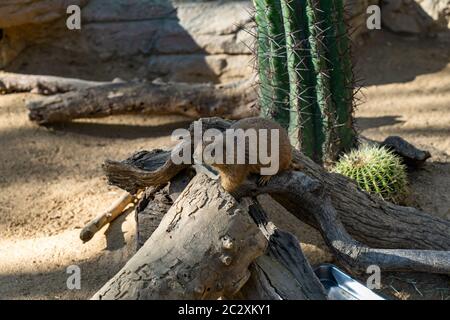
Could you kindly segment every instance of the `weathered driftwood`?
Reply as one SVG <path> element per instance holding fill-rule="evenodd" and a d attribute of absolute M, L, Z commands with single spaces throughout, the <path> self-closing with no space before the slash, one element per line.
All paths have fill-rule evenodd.
<path fill-rule="evenodd" d="M 193 176 L 189 171 L 182 171 L 167 183 L 152 187 L 147 188 L 136 207 L 135 214 L 137 226 L 137 230 L 136 234 L 137 238 L 137 248 L 140 249 L 156 229 L 165 215 L 178 197 L 188 184 Z"/>
<path fill-rule="evenodd" d="M 95 295 L 94 299 L 114 299 L 215 298 L 221 297 L 261 299 L 326 299 L 326 293 L 303 255 L 295 237 L 276 228 L 266 217 L 255 196 L 267 192 L 300 219 L 317 227 L 342 266 L 352 272 L 364 272 L 369 265 L 377 265 L 384 271 L 415 271 L 450 274 L 450 222 L 432 217 L 418 210 L 389 204 L 356 188 L 355 184 L 342 176 L 328 173 L 299 152 L 295 153 L 294 161 L 303 165 L 303 172 L 289 171 L 275 176 L 264 186 L 257 185 L 257 177 L 250 177 L 232 196 L 219 187 L 219 183 L 198 172 L 181 194 L 180 176 L 190 180 L 189 171 L 179 172 L 171 161 L 169 151 L 140 152 L 123 162 L 108 162 L 105 169 L 111 182 L 126 190 L 131 191 L 151 185 L 153 196 L 165 189 L 164 195 L 172 199 L 161 207 L 163 211 L 177 198 L 159 225 L 144 245 L 122 270 Z M 202 119 L 204 130 L 213 127 L 225 130 L 231 122 L 216 118 Z M 178 189 L 169 192 L 170 180 L 177 181 Z M 250 255 L 247 251 L 250 247 L 258 254 Z M 182 165 L 180 170 L 187 169 L 188 165 Z M 236 269 L 222 269 L 228 265 Z M 237 277 L 240 281 L 228 282 Z M 236 250 L 236 242 L 242 245 Z M 185 275 L 188 280 L 184 280 L 180 274 Z M 237 242 L 235 235 L 241 237 Z"/>
<path fill-rule="evenodd" d="M 277 198 L 281 197 L 295 208 L 294 214 L 301 212 L 300 218 L 307 216 L 312 220 L 336 255 L 341 263 L 350 270 L 364 272 L 368 266 L 376 264 L 386 271 L 420 271 L 434 273 L 450 274 L 450 251 L 426 250 L 419 250 L 371 248 L 355 240 L 350 236 L 337 216 L 337 213 L 333 206 L 328 192 L 326 192 L 323 185 L 317 181 L 300 172 L 288 172 L 276 176 L 265 186 L 258 186 L 254 183 L 247 183 L 242 186 L 235 195 L 236 197 L 267 193 Z"/>
<path fill-rule="evenodd" d="M 247 281 L 250 276 L 248 268 L 255 258 L 263 254 L 267 245 L 266 239 L 248 214 L 248 206 L 237 201 L 218 186 L 217 182 L 209 180 L 205 175 L 198 174 L 192 180 L 164 217 L 156 230 L 144 245 L 112 279 L 96 293 L 93 299 L 214 299 L 221 297 L 233 297 Z"/>
<path fill-rule="evenodd" d="M 137 226 L 136 233 L 136 245 L 137 249 L 140 249 L 159 225 L 163 217 L 168 211 L 173 203 L 172 199 L 168 195 L 167 191 L 168 183 L 166 185 L 154 187 L 150 187 L 144 192 L 142 197 L 138 203 L 135 210 L 135 218 Z"/>
<path fill-rule="evenodd" d="M 134 196 L 127 192 L 124 192 L 118 200 L 110 206 L 106 211 L 96 217 L 87 224 L 83 228 L 80 233 L 80 239 L 84 242 L 89 241 L 102 227 L 116 219 L 119 215 L 123 213 L 124 209 L 134 200 Z"/>
<path fill-rule="evenodd" d="M 421 150 L 417 148 L 402 138 L 398 136 L 389 136 L 380 144 L 392 150 L 404 159 L 405 164 L 411 167 L 419 167 L 423 165 L 427 159 L 431 158 L 431 154 L 427 151 Z"/>
<path fill-rule="evenodd" d="M 121 188 L 133 194 L 138 190 L 150 186 L 159 186 L 165 184 L 169 181 L 181 171 L 190 166 L 186 165 L 176 165 L 172 162 L 170 157 L 171 151 L 165 151 L 160 149 L 156 149 L 149 152 L 144 151 L 136 153 L 124 161 L 106 160 L 103 165 L 103 169 L 111 185 L 126 186 Z"/>
<path fill-rule="evenodd" d="M 371 247 L 378 248 L 429 250 L 450 250 L 450 222 L 428 214 L 414 208 L 399 206 L 386 202 L 359 189 L 352 181 L 341 175 L 330 173 L 296 150 L 294 154 L 294 161 L 303 165 L 303 172 L 320 183 L 330 196 L 332 205 L 348 233 L 357 240 Z M 152 152 L 143 151 L 123 162 L 113 161 L 108 161 L 104 168 L 110 183 L 130 192 L 153 184 L 155 180 L 166 183 L 179 171 L 173 170 L 178 168 L 170 162 L 170 152 L 158 153 L 158 157 L 153 160 Z M 299 209 L 299 200 L 279 193 L 271 195 L 289 211 L 301 220 L 317 228 L 320 226 L 315 217 Z M 213 127 L 224 130 L 231 122 L 218 118 L 202 119 L 203 130 Z"/>
<path fill-rule="evenodd" d="M 359 189 L 353 181 L 341 175 L 328 172 L 299 152 L 295 152 L 294 160 L 304 166 L 303 173 L 319 181 L 330 196 L 332 205 L 337 212 L 339 218 L 349 233 L 359 241 L 373 247 L 382 248 L 405 249 L 440 250 L 450 250 L 450 221 L 433 216 L 415 208 L 401 206 L 386 202 L 376 196 L 371 195 Z M 297 210 L 298 204 L 280 196 L 274 197 L 289 211 L 310 224 L 317 227 L 317 222 Z"/>
<path fill-rule="evenodd" d="M 257 110 L 253 106 L 257 97 L 251 80 L 234 83 L 217 85 L 207 84 L 167 83 L 155 82 L 137 82 L 115 83 L 87 88 L 76 91 L 45 97 L 41 97 L 31 100 L 27 104 L 30 120 L 43 124 L 68 121 L 81 118 L 104 117 L 112 115 L 132 113 L 161 114 L 159 115 L 176 114 L 197 118 L 217 115 L 236 119 L 256 114 Z"/>
<path fill-rule="evenodd" d="M 0 75 L 0 93 L 30 92 L 47 95 L 62 93 L 90 88 L 92 87 L 110 84 L 110 82 L 105 82 L 89 81 L 71 78 L 67 78 L 54 76 L 36 75 L 28 75 L 11 73 L 1 72 Z"/>
<path fill-rule="evenodd" d="M 270 299 L 325 299 L 326 295 L 321 285 L 303 254 L 296 237 L 286 232 L 277 229 L 275 225 L 267 219 L 263 209 L 255 198 L 248 203 L 249 213 L 268 241 L 268 248 L 264 255 L 257 258 L 250 266 L 251 277 L 235 298 L 259 300 Z M 178 197 L 192 178 L 191 172 L 182 171 L 162 187 L 149 187 L 136 208 L 137 230 L 137 236 L 138 248 L 140 248 L 159 226 L 160 222 L 173 203 Z"/>
<path fill-rule="evenodd" d="M 290 234 L 279 230 L 268 220 L 256 199 L 244 198 L 238 201 L 222 189 L 217 180 L 212 180 L 202 174 L 197 174 L 179 196 L 147 241 L 118 274 L 96 293 L 92 299 L 216 299 L 220 297 L 233 298 L 270 299 L 326 299 L 326 293 L 303 254 L 296 238 Z M 176 197 L 178 188 L 184 184 L 180 177 L 174 179 L 174 189 L 166 192 Z M 151 195 L 157 194 L 156 188 L 152 188 Z"/>
<path fill-rule="evenodd" d="M 312 217 L 317 221 L 320 231 L 326 242 L 335 254 L 338 261 L 348 269 L 354 272 L 365 272 L 368 266 L 377 265 L 384 271 L 417 271 L 435 273 L 450 274 L 450 250 L 419 250 L 397 249 L 385 249 L 371 248 L 355 240 L 349 235 L 339 219 L 331 201 L 329 194 L 321 183 L 300 172 L 292 171 L 274 176 L 266 186 L 259 186 L 255 183 L 246 182 L 240 189 L 239 193 L 247 196 L 267 193 L 272 195 L 281 194 L 291 199 L 296 205 L 297 209 Z"/>
<path fill-rule="evenodd" d="M 322 285 L 316 276 L 308 261 L 303 254 L 297 238 L 289 233 L 278 229 L 267 217 L 263 209 L 257 200 L 253 198 L 253 202 L 249 204 L 249 213 L 257 224 L 268 241 L 268 248 L 265 254 L 257 258 L 251 265 L 250 270 L 252 275 L 240 292 L 240 298 L 254 300 L 324 300 L 327 296 Z"/>

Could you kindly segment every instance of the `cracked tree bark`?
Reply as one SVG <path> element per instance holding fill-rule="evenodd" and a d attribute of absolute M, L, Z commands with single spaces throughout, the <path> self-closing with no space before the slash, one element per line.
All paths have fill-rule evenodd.
<path fill-rule="evenodd" d="M 188 170 L 181 172 L 168 182 L 158 186 L 148 188 L 144 193 L 142 198 L 137 205 L 135 213 L 136 222 L 138 226 L 136 234 L 137 248 L 140 249 L 158 226 L 165 215 L 192 178 L 193 174 Z"/>
<path fill-rule="evenodd" d="M 324 300 L 327 296 L 322 285 L 312 269 L 308 261 L 303 254 L 297 238 L 289 233 L 278 229 L 273 223 L 269 221 L 261 205 L 256 200 L 249 205 L 249 212 L 253 219 L 257 224 L 268 241 L 268 248 L 263 256 L 258 257 L 252 264 L 250 268 L 251 272 L 251 276 L 249 280 L 240 291 L 240 298 L 252 300 Z"/>
<path fill-rule="evenodd" d="M 205 175 L 197 175 L 189 184 L 164 217 L 156 230 L 144 245 L 116 276 L 97 292 L 93 299 L 216 299 L 222 296 L 233 296 L 249 278 L 250 274 L 248 267 L 253 260 L 264 252 L 267 242 L 249 216 L 244 214 L 248 209 L 209 181 Z"/>
<path fill-rule="evenodd" d="M 414 208 L 399 206 L 384 201 L 361 190 L 350 179 L 338 174 L 330 173 L 299 152 L 294 150 L 294 161 L 304 167 L 303 172 L 310 177 L 320 182 L 330 196 L 332 205 L 336 210 L 338 218 L 342 223 L 349 234 L 357 240 L 372 247 L 400 249 L 437 250 L 450 250 L 450 221 L 433 216 Z M 142 151 L 121 162 L 109 160 L 104 163 L 104 171 L 110 183 L 132 193 L 139 189 L 162 181 L 166 182 L 188 165 L 174 165 L 170 160 L 170 151 L 155 150 L 150 152 Z M 298 200 L 283 194 L 270 194 L 289 211 L 301 220 L 318 229 L 318 223 L 315 218 L 299 209 Z M 227 129 L 232 122 L 217 118 L 201 119 L 203 131 L 213 127 L 222 130 Z M 157 152 L 158 156 L 154 158 L 153 152 Z"/>
<path fill-rule="evenodd" d="M 257 114 L 258 110 L 255 106 L 256 95 L 252 81 L 248 80 L 235 83 L 218 85 L 202 84 L 147 82 L 137 82 L 113 83 L 83 88 L 79 90 L 48 96 L 42 96 L 27 102 L 30 120 L 34 121 L 40 124 L 48 124 L 58 122 L 66 122 L 74 119 L 104 117 L 112 115 L 136 113 L 166 115 L 173 114 L 183 115 L 194 118 L 213 116 L 220 116 L 235 119 L 246 117 Z"/>
<path fill-rule="evenodd" d="M 291 248 L 282 242 L 291 240 L 292 236 L 285 233 L 276 235 L 277 240 L 270 240 L 276 233 L 272 230 L 264 235 L 249 215 L 249 211 L 253 211 L 253 218 L 258 218 L 254 200 L 245 198 L 238 201 L 220 187 L 218 183 L 199 173 L 191 181 L 164 217 L 158 227 L 144 245 L 116 276 L 97 292 L 92 299 L 216 299 L 222 297 L 232 298 L 238 293 L 250 277 L 249 265 L 259 256 L 263 255 L 269 242 L 271 248 L 266 258 L 255 262 L 254 268 L 265 269 L 270 268 L 277 262 L 269 256 L 281 251 L 284 257 L 296 257 L 302 261 L 306 261 L 298 245 Z M 325 298 L 325 291 L 314 275 L 308 263 L 305 270 L 277 275 L 278 281 L 282 280 L 290 290 L 285 289 L 286 293 L 278 292 L 279 298 L 299 298 L 314 299 Z M 246 292 L 249 296 L 257 294 L 249 287 Z M 291 283 L 295 283 L 297 287 L 303 289 L 296 291 Z M 267 230 L 266 226 L 262 223 L 261 228 Z"/>

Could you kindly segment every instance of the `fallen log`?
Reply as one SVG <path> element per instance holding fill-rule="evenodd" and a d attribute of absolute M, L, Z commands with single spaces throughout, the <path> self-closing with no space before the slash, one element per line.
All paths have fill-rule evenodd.
<path fill-rule="evenodd" d="M 45 95 L 49 95 L 61 93 L 65 93 L 71 91 L 75 91 L 108 84 L 112 82 L 103 82 L 82 80 L 73 78 L 67 78 L 54 76 L 36 75 L 30 75 L 2 72 L 0 74 L 0 93 L 4 94 L 22 92 L 30 92 Z"/>
<path fill-rule="evenodd" d="M 271 222 L 267 221 L 264 213 L 255 199 L 245 198 L 238 201 L 222 189 L 216 180 L 212 180 L 202 174 L 197 174 L 174 203 L 151 236 L 144 245 L 128 262 L 123 269 L 97 292 L 91 299 L 191 299 L 246 298 L 261 299 L 268 296 L 279 299 L 326 299 L 326 293 L 300 249 L 297 239 L 288 233 L 277 230 Z M 251 275 L 249 269 L 258 271 Z M 264 286 L 264 291 L 259 290 Z M 245 284 L 245 290 L 241 291 Z"/>
<path fill-rule="evenodd" d="M 450 221 L 433 216 L 414 208 L 400 206 L 384 201 L 361 190 L 350 179 L 338 174 L 330 173 L 296 150 L 294 156 L 294 161 L 304 167 L 303 172 L 320 183 L 330 196 L 332 206 L 336 210 L 337 216 L 349 234 L 357 240 L 371 247 L 393 249 L 442 250 L 450 250 Z M 178 171 L 177 167 L 187 168 L 187 165 L 177 166 L 170 162 L 170 151 L 160 152 L 154 157 L 154 151 L 150 152 L 143 151 L 124 161 L 105 161 L 104 170 L 110 183 L 132 193 L 136 190 L 157 183 L 167 183 Z M 315 217 L 299 209 L 299 201 L 293 197 L 289 197 L 285 194 L 275 193 L 270 195 L 299 219 L 319 229 L 319 224 Z M 225 130 L 231 122 L 218 118 L 201 119 L 203 130 L 215 127 L 220 130 Z"/>
<path fill-rule="evenodd" d="M 183 171 L 167 183 L 154 187 L 148 187 L 136 207 L 135 213 L 136 223 L 138 227 L 136 233 L 137 249 L 141 248 L 147 240 L 159 225 L 162 219 L 178 197 L 188 184 L 193 176 L 190 172 Z"/>
<path fill-rule="evenodd" d="M 250 279 L 241 290 L 239 298 L 253 300 L 325 300 L 327 296 L 322 285 L 316 276 L 308 261 L 303 254 L 297 238 L 289 233 L 278 229 L 267 217 L 262 206 L 253 197 L 253 201 L 249 205 L 249 213 L 268 241 L 268 247 L 265 254 L 257 258 L 250 267 L 251 275 Z"/>
<path fill-rule="evenodd" d="M 319 181 L 330 196 L 332 205 L 337 212 L 338 217 L 349 233 L 359 241 L 372 247 L 398 249 L 443 250 L 450 250 L 450 221 L 439 218 L 415 208 L 396 205 L 385 201 L 358 188 L 356 184 L 348 178 L 338 174 L 328 172 L 300 152 L 294 152 L 294 161 L 303 165 L 302 172 Z M 286 209 L 311 225 L 317 227 L 317 221 L 306 216 L 296 209 L 298 204 L 282 196 L 274 196 Z"/>
<path fill-rule="evenodd" d="M 181 171 L 189 167 L 189 165 L 176 165 L 172 162 L 170 157 L 171 151 L 165 151 L 160 149 L 156 149 L 149 152 L 144 151 L 138 152 L 127 159 L 121 162 L 110 160 L 106 160 L 102 166 L 105 173 L 108 179 L 109 184 L 113 185 L 122 186 L 122 189 L 126 190 L 133 194 L 138 190 L 150 186 L 159 186 L 167 183 Z"/>
<path fill-rule="evenodd" d="M 308 299 L 323 300 L 326 296 L 321 285 L 303 254 L 297 238 L 291 234 L 278 229 L 267 217 L 264 210 L 256 199 L 252 199 L 248 204 L 250 215 L 268 241 L 268 246 L 265 254 L 257 258 L 249 267 L 252 275 L 236 297 L 240 299 L 261 300 L 273 299 L 277 300 L 284 299 Z M 149 188 L 136 209 L 138 250 L 158 227 L 162 219 L 171 206 L 192 178 L 189 173 L 182 172 L 162 188 L 154 187 Z"/>
<path fill-rule="evenodd" d="M 263 254 L 268 242 L 246 212 L 248 208 L 220 189 L 217 183 L 212 182 L 204 175 L 196 175 L 164 217 L 158 227 L 144 245 L 112 279 L 94 295 L 93 299 L 212 299 L 234 296 L 247 281 L 250 276 L 248 268 L 255 258 Z"/>
<path fill-rule="evenodd" d="M 255 105 L 256 95 L 252 81 L 248 80 L 235 83 L 215 85 L 209 84 L 201 84 L 145 82 L 112 83 L 105 85 L 86 88 L 79 90 L 51 96 L 39 97 L 27 102 L 30 120 L 34 121 L 40 124 L 45 124 L 70 121 L 76 119 L 102 117 L 121 114 L 136 113 L 165 115 L 170 114 L 176 114 L 196 118 L 203 117 L 218 116 L 235 119 L 255 115 L 257 111 Z"/>
<path fill-rule="evenodd" d="M 329 194 L 321 183 L 300 172 L 291 171 L 274 176 L 266 186 L 258 186 L 255 179 L 254 183 L 246 182 L 240 188 L 239 193 L 248 196 L 254 196 L 266 193 L 273 195 L 281 193 L 296 203 L 297 209 L 315 218 L 318 224 L 318 228 L 327 244 L 333 251 L 339 262 L 348 270 L 354 273 L 364 273 L 370 265 L 377 265 L 384 271 L 414 271 L 445 274 L 450 274 L 450 250 L 421 250 L 399 249 L 387 249 L 371 248 L 353 239 L 348 233 L 338 217 L 335 209 L 332 204 Z"/>
<path fill-rule="evenodd" d="M 377 265 L 383 271 L 414 271 L 445 274 L 450 274 L 450 221 L 436 219 L 418 210 L 394 205 L 360 191 L 349 179 L 330 173 L 296 151 L 294 161 L 303 165 L 303 172 L 289 171 L 275 175 L 264 187 L 257 184 L 258 176 L 252 176 L 232 194 L 225 192 L 218 180 L 209 178 L 200 169 L 181 193 L 182 183 L 177 191 L 169 192 L 167 186 L 183 177 L 189 181 L 189 164 L 180 165 L 184 171 L 174 174 L 175 164 L 170 161 L 170 151 L 141 152 L 123 162 L 108 161 L 104 168 L 110 181 L 130 192 L 149 185 L 153 191 L 164 186 L 166 194 L 176 199 L 164 215 L 170 201 L 161 207 L 163 218 L 156 229 L 138 252 L 116 276 L 94 295 L 93 299 L 213 299 L 222 298 L 275 299 L 327 299 L 325 291 L 302 252 L 295 237 L 276 228 L 267 218 L 255 196 L 267 193 L 277 200 L 295 216 L 317 228 L 341 265 L 352 274 L 365 272 L 368 266 Z M 231 122 L 216 118 L 202 119 L 204 130 L 214 127 L 224 131 Z M 376 226 L 374 221 L 379 221 L 381 228 Z"/>
<path fill-rule="evenodd" d="M 292 213 L 301 212 L 314 219 L 316 226 L 322 234 L 325 240 L 336 255 L 341 264 L 354 272 L 363 272 L 371 265 L 377 265 L 385 271 L 418 271 L 436 273 L 450 274 L 450 251 L 397 249 L 372 248 L 357 241 L 347 233 L 346 229 L 338 218 L 336 211 L 332 204 L 331 199 L 323 184 L 302 173 L 293 171 L 274 176 L 266 186 L 258 186 L 255 182 L 243 184 L 234 195 L 235 197 L 252 196 L 266 193 L 276 197 L 280 195 L 289 200 L 295 209 Z M 160 170 L 159 174 L 165 172 Z"/>
<path fill-rule="evenodd" d="M 268 220 L 263 208 L 254 198 L 248 205 L 250 215 L 268 241 L 268 247 L 266 253 L 258 258 L 250 265 L 251 277 L 236 297 L 240 299 L 262 300 L 271 299 L 317 299 L 324 300 L 326 296 L 321 285 L 300 248 L 297 238 L 289 233 L 277 229 L 275 225 Z M 136 208 L 137 234 L 138 249 L 142 247 L 145 242 L 158 227 L 162 219 L 186 186 L 193 177 L 191 171 L 182 171 L 164 185 L 159 187 L 149 187 Z"/>
<path fill-rule="evenodd" d="M 237 199 L 224 191 L 217 180 L 213 180 L 200 173 L 195 176 L 173 204 L 156 229 L 135 256 L 126 264 L 124 268 L 94 295 L 92 299 L 213 299 L 222 298 L 275 299 L 326 299 L 325 291 L 303 255 L 295 237 L 277 229 L 266 217 L 263 210 L 254 198 L 245 197 Z M 273 177 L 265 187 L 258 186 L 255 178 L 248 180 L 238 192 L 252 197 L 261 193 L 286 194 L 297 199 L 298 209 L 314 216 L 327 243 L 335 253 L 339 262 L 352 273 L 365 271 L 369 265 L 378 265 L 384 271 L 417 271 L 450 274 L 450 251 L 372 249 L 352 239 L 347 233 L 337 217 L 329 196 L 319 182 L 300 172 L 287 172 Z M 254 229 L 259 226 L 259 233 Z"/>

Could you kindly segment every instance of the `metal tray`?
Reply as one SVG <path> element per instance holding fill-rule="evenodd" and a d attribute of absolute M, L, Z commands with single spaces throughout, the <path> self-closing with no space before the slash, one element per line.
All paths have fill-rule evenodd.
<path fill-rule="evenodd" d="M 323 264 L 314 269 L 315 273 L 327 291 L 328 297 L 331 300 L 385 300 L 384 298 L 376 294 L 365 286 L 360 283 L 349 276 L 335 266 L 330 264 Z"/>

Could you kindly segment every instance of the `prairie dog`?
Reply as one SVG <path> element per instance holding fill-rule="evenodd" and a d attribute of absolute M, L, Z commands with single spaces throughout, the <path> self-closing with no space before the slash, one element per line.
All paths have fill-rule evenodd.
<path fill-rule="evenodd" d="M 228 192 L 232 192 L 238 188 L 248 176 L 252 173 L 261 175 L 259 182 L 262 185 L 266 184 L 273 175 L 291 168 L 292 160 L 292 148 L 286 130 L 277 123 L 270 120 L 258 117 L 241 119 L 230 126 L 230 130 L 215 137 L 213 141 L 204 145 L 204 151 L 203 161 L 214 168 L 219 172 L 222 187 Z M 245 132 L 244 139 L 233 139 L 230 141 L 227 136 L 228 132 L 238 132 L 241 128 L 240 133 Z M 221 157 L 216 157 L 217 152 L 212 151 L 210 156 L 205 156 L 208 147 L 209 151 L 214 150 L 218 150 L 222 152 Z M 276 171 L 269 172 L 269 168 L 273 167 L 274 163 L 268 163 L 269 159 L 276 162 Z M 244 154 L 239 155 L 239 147 L 243 148 Z M 242 159 L 245 158 L 245 162 L 237 161 Z M 232 147 L 225 142 L 231 142 Z M 277 133 L 272 134 L 272 130 Z M 277 139 L 276 143 L 272 139 Z M 225 161 L 230 159 L 234 161 Z M 259 148 L 265 145 L 266 147 Z"/>

